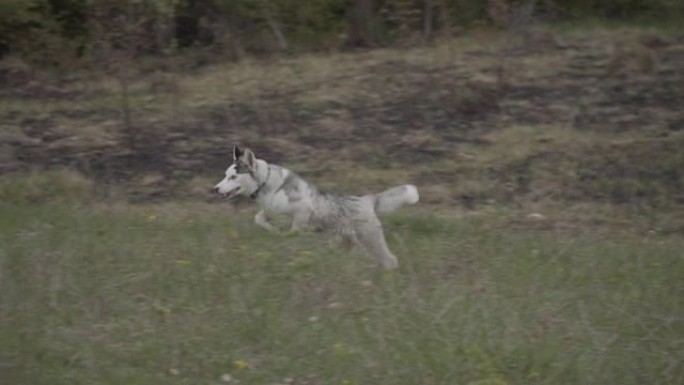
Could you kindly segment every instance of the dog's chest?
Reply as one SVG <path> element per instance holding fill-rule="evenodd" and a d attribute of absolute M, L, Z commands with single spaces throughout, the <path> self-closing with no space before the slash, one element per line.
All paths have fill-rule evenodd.
<path fill-rule="evenodd" d="M 281 190 L 276 193 L 272 193 L 266 194 L 258 200 L 259 205 L 266 211 L 274 213 L 283 214 L 287 214 L 291 213 L 295 209 L 291 203 L 285 191 Z"/>

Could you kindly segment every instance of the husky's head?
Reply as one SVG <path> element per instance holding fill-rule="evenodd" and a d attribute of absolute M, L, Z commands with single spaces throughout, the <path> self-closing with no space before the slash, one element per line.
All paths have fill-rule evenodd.
<path fill-rule="evenodd" d="M 249 149 L 242 150 L 234 145 L 233 154 L 233 163 L 225 172 L 226 177 L 214 187 L 214 191 L 218 193 L 223 198 L 232 198 L 240 195 L 245 196 L 249 196 L 254 193 L 259 189 L 259 184 L 255 178 L 257 161 L 253 152 Z"/>

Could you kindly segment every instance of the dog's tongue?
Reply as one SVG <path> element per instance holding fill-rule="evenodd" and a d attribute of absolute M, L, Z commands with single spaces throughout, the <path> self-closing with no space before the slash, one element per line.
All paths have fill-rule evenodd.
<path fill-rule="evenodd" d="M 222 196 L 225 199 L 229 199 L 234 197 L 237 193 L 240 188 L 239 186 L 231 190 Z"/>

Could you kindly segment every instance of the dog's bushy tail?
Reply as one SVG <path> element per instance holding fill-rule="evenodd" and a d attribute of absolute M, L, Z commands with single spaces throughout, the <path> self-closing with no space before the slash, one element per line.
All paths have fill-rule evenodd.
<path fill-rule="evenodd" d="M 400 185 L 402 186 L 397 186 L 376 194 L 371 195 L 374 201 L 374 207 L 376 212 L 381 213 L 389 213 L 406 204 L 415 204 L 419 199 L 419 195 L 416 186 L 412 185 Z"/>

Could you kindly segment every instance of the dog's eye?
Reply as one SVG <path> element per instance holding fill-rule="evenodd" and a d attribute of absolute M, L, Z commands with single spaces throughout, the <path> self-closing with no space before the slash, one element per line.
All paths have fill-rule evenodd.
<path fill-rule="evenodd" d="M 231 180 L 233 180 L 237 178 L 237 175 L 233 175 L 228 178 Z"/>

